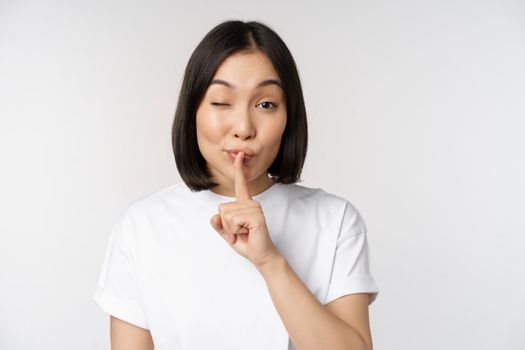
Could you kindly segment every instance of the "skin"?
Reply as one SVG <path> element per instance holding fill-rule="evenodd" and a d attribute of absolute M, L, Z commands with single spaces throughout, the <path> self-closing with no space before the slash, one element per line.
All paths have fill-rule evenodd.
<path fill-rule="evenodd" d="M 214 191 L 227 196 L 236 195 L 233 201 L 219 204 L 218 213 L 211 217 L 210 224 L 236 252 L 252 262 L 264 278 L 273 302 L 292 340 L 298 349 L 304 350 L 315 349 L 351 349 L 372 350 L 372 342 L 368 316 L 368 295 L 364 293 L 347 295 L 337 299 L 326 305 L 322 305 L 301 280 L 272 242 L 260 204 L 252 199 L 252 195 L 260 192 L 268 183 L 267 169 L 275 158 L 285 124 L 285 111 L 275 111 L 277 118 L 273 119 L 260 114 L 254 106 L 258 100 L 253 87 L 259 79 L 275 74 L 269 60 L 262 54 L 234 55 L 224 62 L 217 74 L 234 80 L 241 86 L 246 87 L 245 92 L 236 91 L 236 98 L 241 100 L 223 113 L 215 112 L 204 101 L 197 115 L 197 132 L 201 150 L 220 186 Z M 253 145 L 261 157 L 254 162 L 243 163 L 243 152 L 237 153 L 231 167 L 231 160 L 223 154 L 224 145 L 230 145 L 231 140 L 245 143 L 233 144 L 240 147 Z M 218 98 L 212 94 L 206 101 Z"/>
<path fill-rule="evenodd" d="M 249 260 L 257 267 L 263 266 L 274 257 L 280 254 L 270 238 L 262 209 L 259 203 L 253 200 L 250 195 L 247 181 L 244 175 L 243 165 L 242 161 L 243 153 L 239 152 L 236 157 L 234 163 L 234 175 L 235 201 L 227 203 L 221 203 L 219 206 L 219 214 L 215 214 L 210 221 L 212 226 L 232 247 L 235 251 Z"/>
<path fill-rule="evenodd" d="M 218 79 L 229 82 L 234 88 L 212 83 L 198 109 L 196 118 L 199 149 L 206 160 L 214 181 L 220 185 L 211 191 L 232 198 L 232 202 L 220 203 L 217 213 L 210 218 L 210 224 L 236 252 L 251 261 L 257 268 L 266 282 L 272 300 L 294 344 L 299 350 L 320 349 L 349 349 L 372 350 L 372 342 L 368 314 L 368 294 L 364 293 L 346 295 L 323 306 L 300 279 L 274 245 L 270 237 L 261 206 L 251 198 L 273 185 L 267 170 L 277 155 L 287 118 L 283 93 L 279 87 L 273 84 L 257 89 L 259 82 L 269 79 L 278 80 L 278 76 L 268 58 L 260 52 L 251 52 L 231 55 L 220 66 L 213 80 Z M 153 350 L 153 342 L 149 331 L 111 316 L 112 349 Z M 238 152 L 233 161 L 224 150 L 243 147 L 250 149 L 256 155 L 250 161 L 243 163 L 244 152 Z M 278 108 L 269 108 L 266 102 L 275 102 Z M 217 102 L 228 104 L 218 106 Z"/>
<path fill-rule="evenodd" d="M 111 350 L 153 350 L 154 346 L 150 331 L 137 326 L 115 317 L 111 315 L 110 318 L 110 332 Z"/>
<path fill-rule="evenodd" d="M 260 194 L 274 183 L 267 174 L 267 170 L 277 155 L 287 119 L 284 94 L 281 88 L 274 84 L 257 88 L 258 83 L 265 80 L 280 80 L 268 56 L 258 52 L 238 53 L 230 56 L 221 64 L 212 80 L 222 80 L 232 84 L 231 88 L 218 83 L 210 85 L 196 113 L 197 137 L 199 148 L 213 176 L 212 180 L 220 185 L 211 190 L 217 193 L 237 200 Z M 110 315 L 111 347 L 114 350 L 124 349 L 129 350 L 153 350 L 153 342 L 149 331 Z M 244 164 L 241 176 L 242 188 L 234 184 L 235 172 L 234 163 L 223 150 L 234 148 L 248 148 L 256 155 L 249 162 Z M 273 251 L 271 240 L 263 235 L 262 253 L 258 250 L 249 256 L 256 261 L 268 251 Z M 261 222 L 262 211 L 258 204 L 252 203 L 245 212 L 258 214 L 257 222 Z M 223 224 L 231 226 L 217 216 L 213 217 L 210 223 L 219 229 Z M 235 244 L 237 235 L 230 235 L 227 240 Z M 247 229 L 236 230 L 237 234 L 248 233 Z M 229 106 L 216 106 L 214 102 L 227 103 Z M 246 255 L 247 250 L 244 243 L 243 248 L 237 248 Z M 257 239 L 257 246 L 261 245 L 260 239 Z"/>
<path fill-rule="evenodd" d="M 272 242 L 261 206 L 250 196 L 248 184 L 244 174 L 243 153 L 239 151 L 234 161 L 234 179 L 235 201 L 219 204 L 219 213 L 211 217 L 210 224 L 230 245 L 236 252 L 251 261 L 259 271 L 264 279 L 275 307 L 296 347 L 301 350 L 328 349 L 345 349 L 368 350 L 372 349 L 372 344 L 368 318 L 368 296 L 363 293 L 345 296 L 334 301 L 325 306 L 320 303 L 291 267 Z"/>
<path fill-rule="evenodd" d="M 267 80 L 281 81 L 271 62 L 264 53 L 257 52 L 239 53 L 229 56 L 219 67 L 212 81 L 221 80 L 230 83 L 234 87 L 228 87 L 222 84 L 210 84 L 196 114 L 197 139 L 200 151 L 206 160 L 214 182 L 220 184 L 211 191 L 226 196 L 235 198 L 233 160 L 230 159 L 224 149 L 247 148 L 256 154 L 253 158 L 244 164 L 243 169 L 250 195 L 257 195 L 272 185 L 273 181 L 268 175 L 267 170 L 275 159 L 278 153 L 287 118 L 285 99 L 282 89 L 276 83 L 257 88 L 260 82 Z M 228 105 L 219 106 L 212 103 L 223 103 Z"/>

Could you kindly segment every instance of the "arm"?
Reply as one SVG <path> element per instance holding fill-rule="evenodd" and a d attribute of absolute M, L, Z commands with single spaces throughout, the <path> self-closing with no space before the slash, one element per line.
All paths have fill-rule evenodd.
<path fill-rule="evenodd" d="M 110 318 L 111 350 L 153 350 L 154 347 L 150 331 L 127 322 L 110 315 Z"/>
<path fill-rule="evenodd" d="M 266 283 L 273 302 L 294 344 L 298 350 L 315 350 L 319 349 L 346 350 L 372 350 L 372 345 L 368 316 L 368 294 L 361 294 L 349 295 L 335 300 L 326 306 L 322 305 L 299 278 L 282 255 L 278 254 L 270 259 L 258 268 Z"/>

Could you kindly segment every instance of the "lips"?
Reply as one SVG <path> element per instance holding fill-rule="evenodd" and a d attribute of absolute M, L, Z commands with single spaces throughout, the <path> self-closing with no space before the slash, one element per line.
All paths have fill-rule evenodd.
<path fill-rule="evenodd" d="M 231 153 L 235 155 L 239 152 L 243 152 L 245 157 L 252 157 L 254 153 L 247 149 L 243 149 L 241 148 L 239 149 L 230 149 L 226 150 L 226 152 Z"/>
<path fill-rule="evenodd" d="M 243 158 L 243 163 L 248 161 L 252 159 L 255 156 L 251 152 L 247 150 L 237 149 L 234 149 L 230 150 L 226 150 L 227 155 L 228 153 L 229 158 L 233 160 L 235 159 L 238 152 L 242 152 L 244 153 Z"/>

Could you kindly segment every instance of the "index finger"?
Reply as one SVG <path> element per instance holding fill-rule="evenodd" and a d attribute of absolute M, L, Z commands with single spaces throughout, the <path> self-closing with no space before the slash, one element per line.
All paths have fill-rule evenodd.
<path fill-rule="evenodd" d="M 234 164 L 234 182 L 236 197 L 237 200 L 251 199 L 249 192 L 247 183 L 244 176 L 243 169 L 243 165 L 242 161 L 244 156 L 243 152 L 238 152 L 235 159 Z"/>

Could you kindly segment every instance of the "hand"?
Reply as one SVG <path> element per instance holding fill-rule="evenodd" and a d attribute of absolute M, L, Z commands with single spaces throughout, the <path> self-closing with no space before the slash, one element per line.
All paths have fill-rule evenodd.
<path fill-rule="evenodd" d="M 215 214 L 210 221 L 212 226 L 230 245 L 235 251 L 249 260 L 257 267 L 261 266 L 280 254 L 270 238 L 262 209 L 259 203 L 253 200 L 250 196 L 247 183 L 244 176 L 242 160 L 244 156 L 242 152 L 238 152 L 234 161 L 234 177 L 235 195 L 236 199 L 234 202 L 222 203 L 219 206 L 219 214 Z"/>

